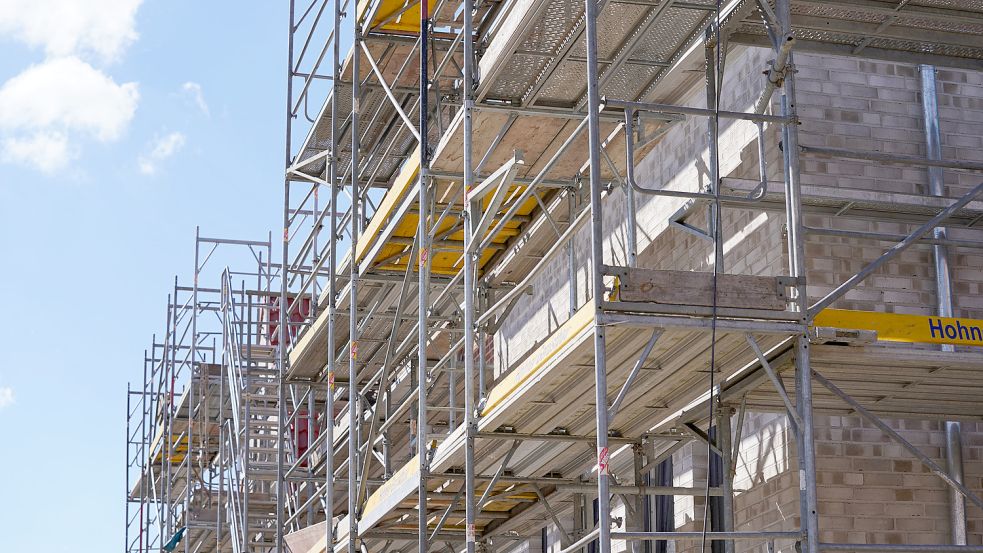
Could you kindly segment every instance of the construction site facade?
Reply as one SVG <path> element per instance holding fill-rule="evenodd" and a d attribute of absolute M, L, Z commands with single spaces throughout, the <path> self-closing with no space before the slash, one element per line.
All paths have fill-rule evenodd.
<path fill-rule="evenodd" d="M 983 5 L 977 0 L 289 0 L 283 229 L 256 240 L 195 234 L 193 276 L 174 280 L 163 325 L 145 352 L 143 371 L 128 390 L 125 553 L 410 553 L 805 552 L 983 552 L 983 147 Z"/>

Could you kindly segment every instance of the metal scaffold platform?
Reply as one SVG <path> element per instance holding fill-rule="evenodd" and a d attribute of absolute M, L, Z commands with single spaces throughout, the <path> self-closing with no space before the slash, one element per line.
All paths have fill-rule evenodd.
<path fill-rule="evenodd" d="M 438 0 L 290 0 L 283 230 L 276 260 L 272 242 L 196 238 L 194 285 L 176 286 L 168 301 L 166 330 L 146 353 L 143 383 L 128 392 L 127 551 L 353 553 L 506 551 L 549 530 L 556 534 L 552 553 L 646 551 L 668 541 L 682 548 L 714 542 L 714 551 L 983 551 L 965 541 L 937 545 L 825 542 L 818 502 L 815 415 L 856 415 L 894 440 L 969 503 L 983 508 L 978 491 L 910 443 L 886 419 L 943 420 L 958 440 L 957 421 L 983 421 L 983 321 L 955 315 L 948 252 L 983 248 L 983 162 L 942 157 L 934 66 L 983 71 L 983 6 L 977 0 L 912 1 Z M 797 110 L 795 52 L 919 64 L 925 137 L 918 154 L 831 147 L 800 138 L 810 118 Z M 734 474 L 746 421 L 751 412 L 780 415 L 791 430 L 799 511 L 792 527 L 736 529 Z M 913 247 L 931 247 L 936 301 L 922 315 L 858 310 L 854 291 Z M 925 170 L 929 181 L 921 191 L 864 189 L 802 178 L 806 162 L 831 159 Z M 652 496 L 705 498 L 716 514 L 690 529 L 657 529 L 640 521 Z M 657 466 L 694 443 L 718 461 L 716 482 L 684 486 L 652 483 Z M 756 232 L 738 224 L 746 214 L 766 214 L 777 222 L 767 270 L 732 269 L 734 243 Z M 860 240 L 868 256 L 816 284 L 811 243 Z M 205 271 L 218 248 L 244 252 L 246 270 Z M 741 53 L 765 51 L 750 77 L 731 68 Z M 969 187 L 943 183 L 943 171 L 977 179 Z M 727 95 L 740 85 L 743 104 Z"/>

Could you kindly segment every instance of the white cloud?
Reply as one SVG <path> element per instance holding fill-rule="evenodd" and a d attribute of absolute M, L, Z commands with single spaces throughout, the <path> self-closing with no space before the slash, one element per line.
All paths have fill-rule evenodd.
<path fill-rule="evenodd" d="M 138 37 L 136 30 L 136 14 L 143 0 L 0 0 L 0 39 L 11 39 L 44 51 L 44 61 L 30 66 L 0 85 L 0 162 L 17 163 L 33 166 L 46 173 L 56 172 L 79 157 L 81 150 L 76 143 L 81 139 L 93 139 L 103 142 L 113 141 L 123 135 L 133 118 L 139 100 L 138 83 L 120 83 L 90 63 L 106 64 L 118 60 Z"/>
<path fill-rule="evenodd" d="M 0 159 L 5 162 L 32 166 L 47 174 L 52 174 L 65 168 L 68 162 L 76 158 L 78 154 L 69 146 L 68 137 L 64 132 L 52 131 L 42 131 L 25 138 L 7 137 L 0 144 Z"/>
<path fill-rule="evenodd" d="M 152 175 L 156 173 L 161 163 L 171 157 L 183 148 L 186 140 L 184 135 L 179 132 L 172 132 L 155 140 L 154 144 L 148 153 L 139 157 L 138 162 L 138 166 L 141 173 L 147 175 Z"/>
<path fill-rule="evenodd" d="M 199 83 L 189 81 L 184 83 L 182 86 L 182 92 L 189 97 L 204 115 L 209 116 L 209 108 L 205 100 L 202 87 Z"/>
<path fill-rule="evenodd" d="M 118 139 L 125 131 L 134 116 L 139 99 L 138 85 L 134 83 L 118 84 L 108 75 L 75 57 L 52 58 L 28 68 L 0 86 L 0 132 L 4 136 L 0 145 L 0 160 L 29 164 L 47 172 L 53 172 L 78 155 L 72 144 L 73 138 L 80 136 L 106 142 Z"/>
<path fill-rule="evenodd" d="M 0 410 L 11 405 L 15 402 L 14 394 L 12 388 L 8 387 L 0 387 Z"/>
<path fill-rule="evenodd" d="M 57 57 L 80 54 L 95 54 L 104 61 L 112 61 L 119 58 L 122 53 L 138 36 L 135 27 L 135 17 L 142 0 L 1 0 L 0 5 L 0 34 L 11 36 L 33 47 L 43 48 L 47 55 Z"/>
<path fill-rule="evenodd" d="M 77 58 L 67 57 L 53 59 L 32 66 L 6 82 L 0 89 L 0 128 L 17 131 L 51 128 L 84 132 L 102 141 L 117 139 L 133 117 L 139 98 L 137 83 L 117 84 L 112 78 Z"/>

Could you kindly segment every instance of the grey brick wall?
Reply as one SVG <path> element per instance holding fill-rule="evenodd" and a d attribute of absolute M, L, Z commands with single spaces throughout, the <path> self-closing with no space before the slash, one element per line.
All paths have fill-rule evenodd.
<path fill-rule="evenodd" d="M 888 438 L 856 417 L 819 416 L 816 429 L 822 541 L 864 543 L 945 543 L 948 539 L 948 498 L 944 483 Z M 801 144 L 925 156 L 918 68 L 911 65 L 798 53 L 796 57 Z M 739 529 L 792 530 L 799 525 L 798 480 L 795 445 L 783 416 L 753 413 L 745 426 L 737 475 L 736 521 Z M 920 314 L 933 314 L 937 303 L 930 246 L 917 245 L 887 264 L 834 305 L 841 308 Z M 536 282 L 533 296 L 519 305 L 495 338 L 498 373 L 512 369 L 524 355 L 567 319 L 570 283 L 566 256 L 559 257 Z M 724 215 L 726 273 L 768 275 L 788 274 L 783 213 L 728 209 Z M 942 69 L 937 73 L 944 158 L 983 161 L 983 73 Z M 638 197 L 639 266 L 667 269 L 712 270 L 712 252 L 708 242 L 667 226 L 667 219 L 684 201 L 658 197 Z M 640 186 L 696 191 L 707 183 L 706 121 L 692 117 L 674 126 L 637 168 Z M 926 170 L 867 162 L 802 156 L 802 181 L 808 185 L 911 194 L 924 194 L 928 180 Z M 810 297 L 819 298 L 886 250 L 891 243 L 810 235 L 806 245 Z M 956 315 L 983 319 L 983 252 L 975 249 L 950 248 Z M 760 73 L 769 55 L 762 50 L 746 49 L 729 56 L 722 103 L 725 109 L 746 110 L 753 103 L 763 83 Z M 721 125 L 721 174 L 746 179 L 758 179 L 757 130 L 751 123 L 732 122 Z M 605 262 L 623 264 L 625 255 L 625 196 L 617 190 L 604 203 Z M 898 421 L 890 424 L 934 459 L 942 461 L 944 435 L 939 421 Z M 858 220 L 824 215 L 807 215 L 807 226 L 901 234 L 914 227 L 902 222 Z M 966 484 L 973 490 L 983 490 L 983 426 L 964 424 Z M 700 445 L 686 447 L 674 456 L 676 486 L 705 485 L 706 452 Z M 588 301 L 589 228 L 576 235 L 578 306 Z M 701 528 L 703 498 L 676 497 L 676 525 L 681 529 Z M 959 196 L 983 178 L 978 174 L 945 170 L 946 195 Z M 781 181 L 781 158 L 774 128 L 765 129 L 769 180 Z M 970 543 L 983 543 L 983 511 L 968 506 Z M 694 90 L 682 103 L 703 106 L 703 90 Z M 703 227 L 705 220 L 699 212 L 688 221 Z M 763 545 L 745 544 L 737 549 L 763 551 Z M 970 233 L 952 231 L 952 238 L 969 237 Z"/>

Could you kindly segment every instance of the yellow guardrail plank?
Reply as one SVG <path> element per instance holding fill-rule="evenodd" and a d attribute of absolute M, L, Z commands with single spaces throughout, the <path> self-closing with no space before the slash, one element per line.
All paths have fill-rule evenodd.
<path fill-rule="evenodd" d="M 526 368 L 520 367 L 509 374 L 493 387 L 488 396 L 488 401 L 481 415 L 485 416 L 514 393 L 519 387 L 539 373 L 541 369 L 554 359 L 556 355 L 560 352 L 589 325 L 594 322 L 594 311 L 593 304 L 589 303 L 583 306 L 552 335 L 549 340 L 556 344 L 546 355 L 531 367 Z"/>
<path fill-rule="evenodd" d="M 911 343 L 924 343 L 983 346 L 983 320 L 960 318 L 952 318 L 838 309 L 825 309 L 815 317 L 813 326 L 846 329 L 876 331 L 878 340 Z"/>
<path fill-rule="evenodd" d="M 386 223 L 390 215 L 400 203 L 407 190 L 411 188 L 415 181 L 418 173 L 420 164 L 419 152 L 417 149 L 412 156 L 404 163 L 399 172 L 392 187 L 388 190 L 378 208 L 366 227 L 359 239 L 356 246 L 355 259 L 359 263 L 375 241 L 380 230 Z"/>

